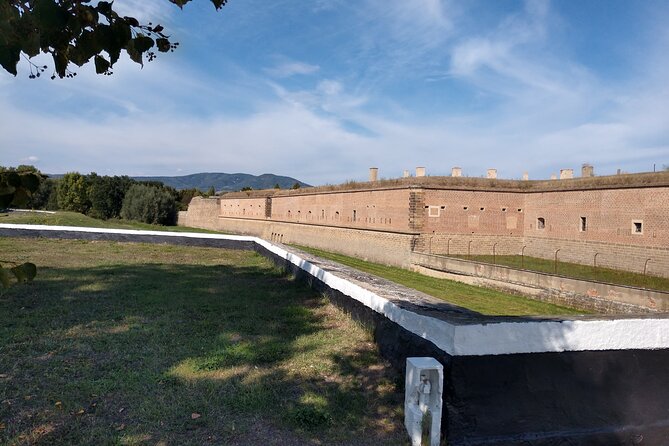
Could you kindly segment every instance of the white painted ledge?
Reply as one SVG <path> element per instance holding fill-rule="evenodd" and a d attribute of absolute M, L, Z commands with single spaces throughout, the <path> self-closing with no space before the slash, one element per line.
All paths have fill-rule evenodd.
<path fill-rule="evenodd" d="M 608 316 L 598 320 L 528 321 L 483 323 L 476 321 L 470 324 L 456 324 L 411 312 L 360 286 L 337 276 L 276 245 L 258 237 L 199 233 L 133 230 L 34 225 L 0 224 L 0 229 L 10 229 L 77 232 L 210 239 L 253 242 L 279 257 L 288 261 L 324 283 L 329 287 L 354 299 L 377 312 L 411 332 L 431 342 L 451 356 L 471 356 L 528 353 L 600 350 L 649 350 L 669 348 L 669 319 L 660 316 L 651 318 L 623 318 L 615 319 Z"/>

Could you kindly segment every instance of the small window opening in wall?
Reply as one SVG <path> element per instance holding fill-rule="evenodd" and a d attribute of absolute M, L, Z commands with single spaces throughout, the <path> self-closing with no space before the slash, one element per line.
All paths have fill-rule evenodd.
<path fill-rule="evenodd" d="M 339 219 L 339 215 L 340 215 L 338 211 L 336 211 L 335 214 L 335 219 L 337 220 Z"/>
<path fill-rule="evenodd" d="M 538 217 L 537 220 L 537 229 L 544 229 L 545 227 L 545 218 L 541 217 Z"/>
<path fill-rule="evenodd" d="M 580 230 L 581 232 L 585 232 L 587 229 L 587 218 L 585 217 L 580 217 Z"/>
<path fill-rule="evenodd" d="M 506 206 L 505 208 L 504 206 L 502 209 L 502 212 L 506 212 L 507 210 Z"/>
<path fill-rule="evenodd" d="M 518 212 L 522 212 L 522 208 L 518 208 L 517 211 Z"/>
<path fill-rule="evenodd" d="M 355 223 L 357 215 L 357 211 L 355 210 L 353 210 L 353 220 Z"/>
<path fill-rule="evenodd" d="M 427 209 L 430 207 L 427 205 L 423 207 L 426 209 Z"/>
<path fill-rule="evenodd" d="M 447 207 L 445 206 L 444 206 L 439 207 L 443 210 Z"/>
<path fill-rule="evenodd" d="M 468 210 L 468 206 L 463 206 L 463 210 L 466 211 Z"/>
<path fill-rule="evenodd" d="M 636 220 L 638 221 L 633 221 L 632 232 L 635 234 L 643 234 L 643 223 L 644 222 Z"/>
<path fill-rule="evenodd" d="M 325 217 L 325 215 L 324 210 L 322 210 L 321 217 L 323 220 Z"/>
<path fill-rule="evenodd" d="M 484 211 L 486 209 L 484 207 L 480 207 L 480 211 Z"/>

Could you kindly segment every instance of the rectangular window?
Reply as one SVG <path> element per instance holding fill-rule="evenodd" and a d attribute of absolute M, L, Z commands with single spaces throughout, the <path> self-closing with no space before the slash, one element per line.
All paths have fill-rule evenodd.
<path fill-rule="evenodd" d="M 538 217 L 537 220 L 537 229 L 544 229 L 545 227 L 545 218 L 541 217 Z"/>
<path fill-rule="evenodd" d="M 639 220 L 634 220 L 636 221 L 632 221 L 632 232 L 633 234 L 642 235 L 643 233 L 643 222 Z"/>
<path fill-rule="evenodd" d="M 355 222 L 356 220 L 356 215 L 357 211 L 355 210 L 353 210 L 353 220 L 351 221 Z"/>
<path fill-rule="evenodd" d="M 438 206 L 429 206 L 429 211 L 428 213 L 429 217 L 439 217 L 440 215 L 440 207 Z"/>
<path fill-rule="evenodd" d="M 580 217 L 580 230 L 581 232 L 585 232 L 587 229 L 587 218 L 585 217 Z"/>

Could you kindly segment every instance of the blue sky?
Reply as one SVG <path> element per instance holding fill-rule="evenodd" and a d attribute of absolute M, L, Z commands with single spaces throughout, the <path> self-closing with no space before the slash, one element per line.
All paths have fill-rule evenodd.
<path fill-rule="evenodd" d="M 477 0 L 232 0 L 218 13 L 207 0 L 195 0 L 181 11 L 166 0 L 115 0 L 116 7 L 143 20 L 163 24 L 181 47 L 142 67 L 125 59 L 116 64 L 113 76 L 97 76 L 90 64 L 79 69 L 75 80 L 28 79 L 28 66 L 21 64 L 18 78 L 0 71 L 0 165 L 34 164 L 47 173 L 74 171 L 135 175 L 182 175 L 198 172 L 273 173 L 292 176 L 315 185 L 367 179 L 367 167 L 378 167 L 380 177 L 393 178 L 424 165 L 429 175 L 449 175 L 452 166 L 461 166 L 466 176 L 484 176 L 487 168 L 497 168 L 500 178 L 547 178 L 565 168 L 579 170 L 582 163 L 594 164 L 596 174 L 649 171 L 669 164 L 669 2 L 662 0 L 627 1 L 609 0 L 551 1 Z"/>

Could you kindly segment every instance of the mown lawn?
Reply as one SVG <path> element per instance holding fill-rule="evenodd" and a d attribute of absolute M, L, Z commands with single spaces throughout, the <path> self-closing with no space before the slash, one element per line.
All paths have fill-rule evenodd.
<path fill-rule="evenodd" d="M 426 276 L 416 272 L 396 267 L 378 264 L 339 254 L 308 247 L 295 245 L 298 248 L 323 258 L 331 260 L 386 279 L 441 299 L 447 302 L 487 315 L 503 315 L 510 316 L 533 315 L 561 315 L 588 314 L 591 312 L 552 304 L 490 289 L 465 284 L 454 281 Z"/>
<path fill-rule="evenodd" d="M 252 252 L 146 244 L 65 240 L 0 238 L 0 260 L 33 261 L 39 268 L 35 283 L 13 287 L 0 295 L 0 444 L 85 445 L 199 445 L 406 444 L 401 412 L 403 396 L 395 387 L 397 379 L 380 359 L 368 332 L 311 290 L 283 274 L 264 258 Z"/>
<path fill-rule="evenodd" d="M 559 261 L 557 267 L 557 274 L 568 277 L 590 280 L 636 287 L 654 289 L 664 291 L 669 291 L 669 279 L 625 271 L 564 262 Z M 468 256 L 457 256 L 470 260 L 496 264 L 509 267 L 552 274 L 556 274 L 556 268 L 554 260 L 543 259 L 525 256 L 524 258 L 515 255 L 495 257 L 484 255 Z"/>
<path fill-rule="evenodd" d="M 0 212 L 0 223 L 15 224 L 27 224 L 61 226 L 72 226 L 119 229 L 153 230 L 164 231 L 187 232 L 194 232 L 211 233 L 216 232 L 204 229 L 179 226 L 171 226 L 153 225 L 134 221 L 118 219 L 103 220 L 90 217 L 76 212 L 58 211 L 52 214 L 40 212 L 10 211 L 12 212 Z"/>

